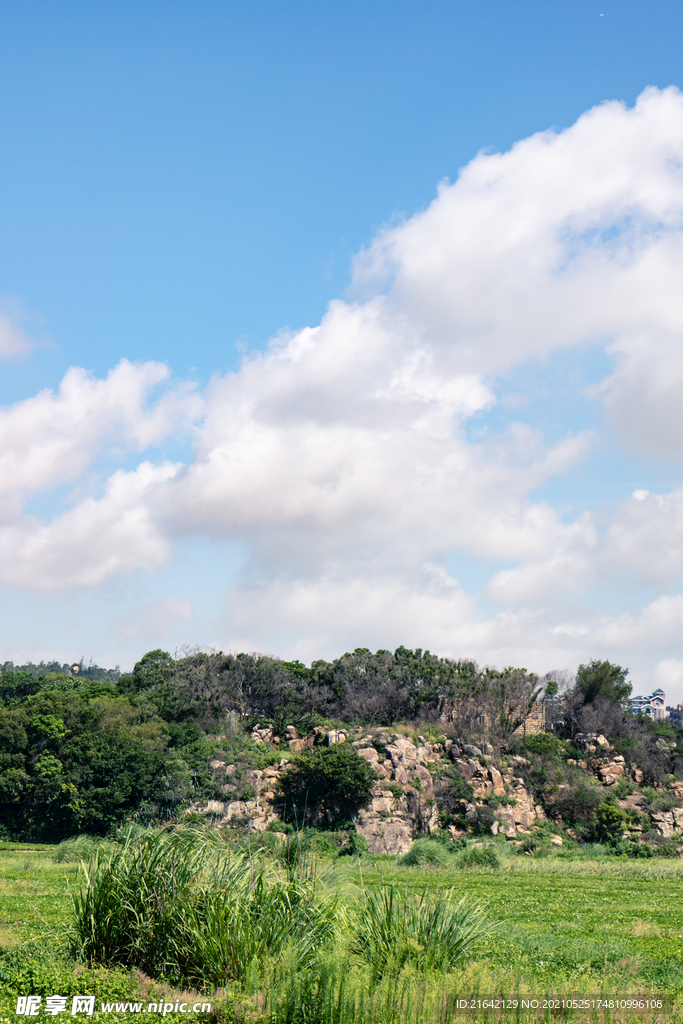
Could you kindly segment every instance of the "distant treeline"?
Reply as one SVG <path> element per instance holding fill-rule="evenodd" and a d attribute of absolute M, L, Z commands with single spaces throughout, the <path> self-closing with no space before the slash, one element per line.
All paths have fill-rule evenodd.
<path fill-rule="evenodd" d="M 91 659 L 87 664 L 83 658 L 78 661 L 61 664 L 55 660 L 48 662 L 42 660 L 38 663 L 28 662 L 17 666 L 12 661 L 7 661 L 0 666 L 0 673 L 6 674 L 25 673 L 37 677 L 55 674 L 76 675 L 92 680 L 116 682 L 121 675 L 119 666 L 113 669 L 106 669 L 93 663 Z"/>
<path fill-rule="evenodd" d="M 161 649 L 147 653 L 136 665 L 132 674 L 119 679 L 119 687 L 127 693 L 146 693 L 166 720 L 198 720 L 206 729 L 230 712 L 236 712 L 242 720 L 265 720 L 279 732 L 288 724 L 312 725 L 320 718 L 380 724 L 423 717 L 437 717 L 445 701 L 489 692 L 493 680 L 523 676 L 533 686 L 538 680 L 523 670 L 481 671 L 473 661 L 442 658 L 423 650 L 400 647 L 394 652 L 359 648 L 332 661 L 315 660 L 311 666 L 257 654 L 196 653 L 177 660 Z"/>

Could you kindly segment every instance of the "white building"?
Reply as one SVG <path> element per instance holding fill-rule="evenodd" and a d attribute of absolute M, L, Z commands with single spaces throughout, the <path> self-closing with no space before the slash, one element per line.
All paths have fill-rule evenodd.
<path fill-rule="evenodd" d="M 661 689 L 657 689 L 651 694 L 646 696 L 638 695 L 630 699 L 630 709 L 635 713 L 641 712 L 647 714 L 654 720 L 666 719 L 667 715 L 665 692 Z"/>

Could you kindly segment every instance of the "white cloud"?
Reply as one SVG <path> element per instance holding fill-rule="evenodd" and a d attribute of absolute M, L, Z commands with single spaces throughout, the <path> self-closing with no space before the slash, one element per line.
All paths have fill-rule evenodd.
<path fill-rule="evenodd" d="M 495 404 L 503 374 L 563 349 L 602 346 L 615 368 L 594 392 L 627 446 L 678 456 L 683 429 L 683 292 L 680 287 L 683 232 L 683 97 L 675 90 L 647 90 L 631 110 L 618 103 L 603 103 L 565 131 L 539 133 L 504 154 L 479 154 L 425 211 L 383 232 L 356 264 L 357 302 L 334 301 L 319 326 L 276 337 L 265 352 L 248 356 L 238 371 L 214 380 L 202 397 L 171 383 L 163 365 L 120 363 L 104 381 L 70 369 L 57 394 L 45 392 L 0 412 L 0 546 L 5 584 L 46 588 L 93 585 L 141 568 L 154 571 L 170 558 L 174 539 L 196 535 L 243 542 L 252 554 L 245 574 L 230 588 L 224 630 L 235 644 L 332 654 L 347 646 L 407 643 L 499 662 L 520 661 L 541 670 L 617 649 L 647 648 L 652 665 L 673 656 L 683 597 L 640 597 L 642 611 L 614 612 L 614 601 L 597 614 L 591 588 L 613 593 L 645 585 L 675 588 L 683 570 L 683 491 L 659 495 L 640 488 L 610 509 L 589 507 L 574 516 L 533 493 L 556 476 L 569 476 L 606 436 L 567 424 L 564 435 L 550 442 L 533 423 L 510 420 L 512 406 Z M 194 452 L 190 465 L 144 463 L 112 474 L 102 497 L 88 480 L 103 455 L 136 452 L 193 428 Z M 497 566 L 484 593 L 502 607 L 491 613 L 444 569 L 462 554 Z M 74 507 L 48 523 L 30 518 L 21 511 L 23 497 L 66 483 L 79 485 Z"/>
<path fill-rule="evenodd" d="M 170 376 L 166 365 L 152 362 L 134 364 L 124 359 L 101 381 L 79 368 L 72 368 L 66 373 L 56 394 L 47 388 L 35 396 L 0 409 L 0 495 L 5 497 L 24 494 L 77 481 L 95 457 L 113 449 L 120 458 L 124 450 L 140 451 L 160 441 L 172 432 L 185 429 L 201 411 L 201 398 L 193 394 L 191 384 L 166 390 L 156 402 L 149 403 L 152 390 Z"/>
<path fill-rule="evenodd" d="M 159 569 L 170 557 L 170 544 L 160 533 L 144 500 L 151 490 L 174 475 L 178 468 L 168 462 L 157 467 L 145 461 L 133 472 L 118 471 L 109 478 L 105 495 L 99 500 L 89 498 L 46 524 L 32 517 L 23 517 L 17 523 L 0 527 L 0 582 L 13 587 L 46 590 L 93 586 L 113 576 L 143 568 L 152 571 Z"/>

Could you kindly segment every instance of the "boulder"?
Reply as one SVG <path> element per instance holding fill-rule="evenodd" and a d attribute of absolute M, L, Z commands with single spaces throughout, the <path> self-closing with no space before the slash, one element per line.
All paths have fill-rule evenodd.
<path fill-rule="evenodd" d="M 383 819 L 373 813 L 362 813 L 356 822 L 356 830 L 367 842 L 369 852 L 373 854 L 388 854 L 393 855 L 406 853 L 412 847 L 413 837 L 411 825 L 405 818 L 395 816 Z"/>
<path fill-rule="evenodd" d="M 293 725 L 288 725 L 285 729 L 285 737 L 287 741 L 299 738 L 298 733 L 296 729 Z"/>
<path fill-rule="evenodd" d="M 562 837 L 558 836 L 552 836 L 550 840 L 551 845 L 558 847 L 563 846 L 563 841 Z"/>
<path fill-rule="evenodd" d="M 391 744 L 386 745 L 386 752 L 395 764 L 402 759 L 417 760 L 417 749 L 413 743 L 405 737 L 399 735 L 395 735 Z"/>
<path fill-rule="evenodd" d="M 392 737 L 386 730 L 380 730 L 372 736 L 371 742 L 376 745 L 384 747 L 391 742 Z"/>
<path fill-rule="evenodd" d="M 671 812 L 658 812 L 652 814 L 651 817 L 654 829 L 657 829 L 664 838 L 671 838 L 674 833 L 674 819 Z"/>
<path fill-rule="evenodd" d="M 215 815 L 223 815 L 225 811 L 225 805 L 223 802 L 214 800 L 209 800 L 204 808 L 202 808 L 202 813 L 205 813 Z"/>
<path fill-rule="evenodd" d="M 471 757 L 482 757 L 483 753 L 481 749 L 473 745 L 463 745 L 463 751 Z"/>
<path fill-rule="evenodd" d="M 247 817 L 249 813 L 249 809 L 244 801 L 234 801 L 227 804 L 226 814 L 227 820 L 240 819 Z"/>
<path fill-rule="evenodd" d="M 683 807 L 674 807 L 671 812 L 677 831 L 683 831 Z"/>
<path fill-rule="evenodd" d="M 499 796 L 505 795 L 505 787 L 501 773 L 495 767 L 490 766 L 488 770 L 490 779 L 493 785 L 493 794 Z"/>
<path fill-rule="evenodd" d="M 366 761 L 371 762 L 378 762 L 378 754 L 377 750 L 373 747 L 360 747 L 358 751 L 359 756 L 363 757 Z"/>
<path fill-rule="evenodd" d="M 347 734 L 342 730 L 333 730 L 328 731 L 325 735 L 325 745 L 330 746 L 346 742 Z"/>
<path fill-rule="evenodd" d="M 631 770 L 631 776 L 633 780 L 637 785 L 641 785 L 644 780 L 644 776 L 642 771 L 636 767 Z"/>

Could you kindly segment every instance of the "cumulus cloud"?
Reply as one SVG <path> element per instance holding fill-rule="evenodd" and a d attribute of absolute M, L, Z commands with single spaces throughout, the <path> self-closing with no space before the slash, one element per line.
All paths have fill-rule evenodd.
<path fill-rule="evenodd" d="M 73 367 L 66 373 L 56 394 L 47 388 L 35 396 L 0 409 L 0 496 L 22 495 L 76 481 L 96 456 L 101 457 L 105 451 L 130 449 L 140 451 L 159 442 L 171 433 L 185 428 L 201 411 L 201 400 L 187 384 L 165 391 L 156 402 L 147 403 L 152 390 L 169 377 L 168 366 L 152 362 L 134 364 L 124 359 L 101 381 L 82 369 Z"/>
<path fill-rule="evenodd" d="M 354 645 L 411 643 L 486 661 L 525 661 L 529 667 L 569 665 L 600 651 L 631 650 L 639 636 L 656 665 L 671 657 L 682 598 L 669 593 L 625 613 L 613 596 L 619 588 L 675 587 L 683 569 L 683 500 L 678 490 L 657 496 L 641 489 L 608 507 L 594 503 L 574 514 L 534 493 L 557 476 L 569 477 L 607 436 L 567 423 L 564 435 L 549 440 L 536 425 L 497 399 L 509 370 L 534 365 L 563 350 L 603 350 L 613 369 L 593 391 L 626 449 L 679 457 L 683 432 L 683 293 L 679 283 L 683 241 L 683 98 L 677 90 L 646 90 L 632 109 L 611 101 L 588 112 L 567 130 L 538 133 L 503 154 L 479 154 L 452 184 L 443 183 L 428 209 L 384 231 L 355 262 L 355 300 L 332 302 L 320 325 L 274 338 L 265 351 L 248 355 L 238 370 L 213 381 L 202 396 L 172 382 L 164 365 L 120 363 L 104 381 L 70 369 L 57 394 L 45 392 L 0 412 L 0 539 L 6 584 L 38 587 L 89 586 L 138 569 L 157 570 L 171 557 L 174 540 L 197 535 L 242 542 L 251 554 L 243 574 L 228 590 L 223 630 L 230 643 L 320 654 Z M 49 522 L 32 519 L 21 510 L 24 496 L 66 483 L 82 488 L 72 507 Z M 138 469 L 120 468 L 100 493 L 89 493 L 82 481 L 101 457 L 117 450 L 147 453 Z M 191 430 L 195 446 L 190 463 L 155 465 L 146 448 Z M 462 556 L 491 567 L 483 603 L 466 585 Z M 596 615 L 594 592 L 603 593 L 604 608 Z"/>
<path fill-rule="evenodd" d="M 134 472 L 118 471 L 108 479 L 105 496 L 99 499 L 88 498 L 46 524 L 28 515 L 12 525 L 0 526 L 0 582 L 10 586 L 42 590 L 94 586 L 113 576 L 143 568 L 152 571 L 159 569 L 170 557 L 170 545 L 160 532 L 145 501 L 150 491 L 175 474 L 178 468 L 168 462 L 158 467 L 144 461 Z"/>

